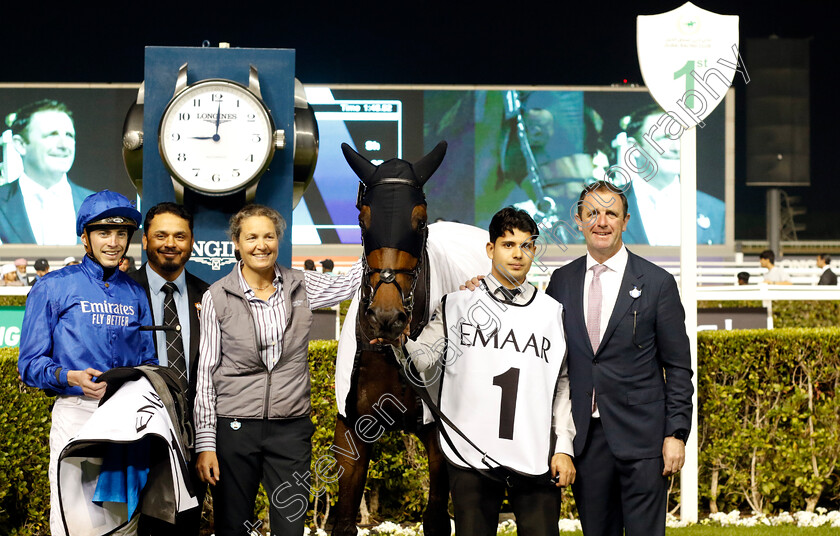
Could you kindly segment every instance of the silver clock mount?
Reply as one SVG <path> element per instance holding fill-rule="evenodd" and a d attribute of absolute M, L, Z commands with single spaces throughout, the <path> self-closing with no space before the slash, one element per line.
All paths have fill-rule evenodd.
<path fill-rule="evenodd" d="M 312 180 L 319 152 L 319 133 L 314 111 L 307 100 L 303 84 L 295 77 L 294 112 L 294 128 L 292 145 L 293 155 L 293 207 L 296 207 Z M 145 93 L 145 83 L 141 83 L 135 101 L 128 110 L 123 128 L 122 145 L 123 162 L 127 173 L 141 198 L 143 193 L 143 149 L 144 143 L 143 120 Z M 251 64 L 249 71 L 249 90 L 261 99 L 261 92 L 257 69 Z M 187 62 L 179 69 L 174 96 L 187 88 Z M 277 129 L 274 134 L 274 147 L 280 151 L 286 148 L 287 138 L 283 129 Z M 179 202 L 183 202 L 183 186 L 174 180 L 176 198 Z M 257 182 L 246 188 L 246 198 L 253 199 L 256 190 Z"/>

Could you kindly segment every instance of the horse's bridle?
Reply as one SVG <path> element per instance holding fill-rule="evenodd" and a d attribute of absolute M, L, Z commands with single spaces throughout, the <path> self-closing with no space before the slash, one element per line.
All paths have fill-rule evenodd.
<path fill-rule="evenodd" d="M 418 281 L 428 237 L 428 228 L 424 228 L 423 233 L 422 246 L 417 257 L 417 262 L 413 269 L 371 268 L 367 260 L 367 252 L 365 248 L 365 234 L 367 230 L 363 231 L 361 236 L 362 244 L 365 253 L 362 258 L 363 266 L 361 301 L 366 310 L 374 300 L 378 289 L 384 284 L 394 284 L 399 294 L 403 307 L 410 318 L 413 311 L 416 286 Z M 398 178 L 387 178 L 369 187 L 360 182 L 357 197 L 356 207 L 360 210 L 363 205 L 363 199 L 369 190 L 383 184 L 400 185 L 408 186 L 422 190 L 413 180 Z M 395 278 L 399 274 L 408 274 L 411 278 L 411 284 L 410 291 L 406 294 Z M 374 273 L 380 276 L 375 286 L 371 282 L 371 277 Z"/>
<path fill-rule="evenodd" d="M 414 304 L 415 291 L 421 268 L 423 256 L 421 253 L 414 268 L 410 269 L 373 268 L 368 264 L 366 254 L 363 257 L 362 295 L 361 300 L 365 308 L 368 308 L 375 298 L 376 293 L 382 284 L 393 284 L 399 293 L 402 305 L 410 317 L 413 310 Z M 411 278 L 411 285 L 409 293 L 405 294 L 396 279 L 397 274 L 408 274 Z M 371 276 L 374 274 L 379 274 L 379 279 L 375 286 L 371 283 Z M 424 229 L 423 248 L 423 252 L 425 250 L 428 231 Z M 364 235 L 361 240 L 364 242 Z"/>

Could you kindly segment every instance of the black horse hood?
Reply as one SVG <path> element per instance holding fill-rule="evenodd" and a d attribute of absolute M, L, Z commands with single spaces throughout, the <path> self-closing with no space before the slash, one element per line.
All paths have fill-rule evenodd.
<path fill-rule="evenodd" d="M 442 140 L 432 151 L 415 163 L 395 158 L 378 165 L 373 164 L 346 144 L 342 144 L 342 151 L 351 168 L 362 182 L 357 208 L 364 206 L 371 206 L 371 219 L 370 228 L 365 230 L 363 236 L 365 255 L 384 247 L 406 251 L 419 258 L 422 251 L 425 233 L 412 232 L 411 221 L 412 210 L 415 206 L 426 204 L 423 186 L 440 165 L 445 155 L 447 146 L 446 142 Z"/>
<path fill-rule="evenodd" d="M 346 143 L 341 144 L 342 151 L 351 168 L 368 189 L 386 179 L 397 178 L 412 181 L 417 187 L 421 188 L 441 164 L 447 149 L 446 141 L 441 141 L 434 149 L 414 164 L 405 160 L 394 158 L 384 162 L 378 166 L 373 164 Z"/>

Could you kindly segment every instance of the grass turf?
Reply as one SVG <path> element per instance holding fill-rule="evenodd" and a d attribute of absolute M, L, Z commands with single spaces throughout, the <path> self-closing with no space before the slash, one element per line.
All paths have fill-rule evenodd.
<path fill-rule="evenodd" d="M 820 527 L 805 527 L 785 526 L 767 527 L 769 526 L 751 527 L 740 527 L 702 526 L 698 525 L 689 527 L 681 528 L 667 529 L 666 532 L 669 536 L 812 536 L 835 535 L 840 534 L 840 529 L 826 526 Z"/>
<path fill-rule="evenodd" d="M 713 525 L 704 526 L 698 525 L 682 528 L 666 528 L 666 536 L 826 536 L 830 535 L 837 536 L 840 532 L 840 528 L 834 527 L 806 527 L 784 526 L 769 527 L 765 526 L 755 527 L 724 527 Z M 583 534 L 578 530 L 577 532 L 562 532 L 561 536 L 573 536 Z"/>

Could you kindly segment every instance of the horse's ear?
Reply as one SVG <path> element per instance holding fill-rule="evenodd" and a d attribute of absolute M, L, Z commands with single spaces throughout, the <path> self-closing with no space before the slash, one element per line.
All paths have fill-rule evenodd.
<path fill-rule="evenodd" d="M 356 175 L 361 179 L 363 183 L 367 184 L 367 182 L 378 168 L 371 163 L 346 143 L 342 143 L 341 146 L 342 151 L 349 165 Z"/>
<path fill-rule="evenodd" d="M 422 187 L 425 183 L 438 168 L 442 162 L 447 150 L 447 141 L 440 141 L 435 148 L 417 162 L 412 165 L 417 179 Z"/>

